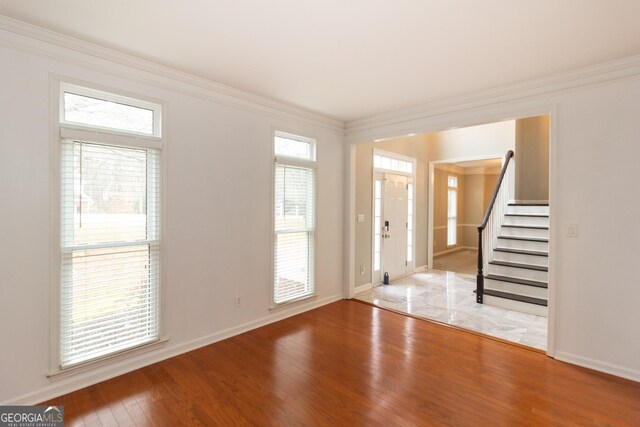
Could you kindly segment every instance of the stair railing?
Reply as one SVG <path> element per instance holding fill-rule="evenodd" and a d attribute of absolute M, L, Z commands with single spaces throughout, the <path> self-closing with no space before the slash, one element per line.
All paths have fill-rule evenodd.
<path fill-rule="evenodd" d="M 510 191 L 509 184 L 513 168 L 509 167 L 510 161 L 514 154 L 513 150 L 509 150 L 506 154 L 502 168 L 482 222 L 478 227 L 478 254 L 476 298 L 477 303 L 483 303 L 484 285 L 484 275 L 483 270 L 486 270 L 489 262 L 493 255 L 493 249 L 497 240 L 498 233 L 502 225 L 504 216 L 510 199 Z"/>

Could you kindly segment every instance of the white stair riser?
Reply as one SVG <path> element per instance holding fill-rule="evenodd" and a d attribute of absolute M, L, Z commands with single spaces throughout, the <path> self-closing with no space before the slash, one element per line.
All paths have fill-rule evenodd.
<path fill-rule="evenodd" d="M 492 296 L 488 295 L 484 295 L 483 300 L 484 304 L 505 308 L 516 311 L 547 317 L 547 306 L 540 306 L 535 304 L 531 304 Z"/>
<path fill-rule="evenodd" d="M 512 225 L 535 226 L 544 226 L 548 227 L 549 221 L 549 217 L 537 217 L 515 216 L 504 216 L 504 225 Z"/>
<path fill-rule="evenodd" d="M 493 251 L 494 260 L 520 263 L 533 265 L 540 266 L 548 266 L 548 257 L 516 253 L 507 252 Z"/>
<path fill-rule="evenodd" d="M 531 286 L 496 280 L 485 278 L 484 283 L 485 289 L 488 289 L 526 296 L 547 300 L 548 298 L 548 292 L 547 288 L 542 288 Z"/>
<path fill-rule="evenodd" d="M 548 215 L 549 211 L 549 206 L 525 206 L 521 205 L 519 206 L 507 206 L 507 213 L 520 214 L 543 214 Z"/>
<path fill-rule="evenodd" d="M 543 238 L 548 239 L 549 233 L 549 229 L 524 228 L 501 227 L 500 231 L 500 235 L 509 236 L 522 237 L 526 237 Z"/>
<path fill-rule="evenodd" d="M 501 247 L 515 249 L 537 251 L 541 251 L 548 252 L 548 242 L 525 241 L 521 240 L 501 239 L 496 239 L 497 243 L 496 247 Z"/>
<path fill-rule="evenodd" d="M 543 282 L 548 282 L 548 272 L 536 270 L 506 266 L 488 264 L 488 274 L 492 274 L 510 277 L 532 280 Z"/>

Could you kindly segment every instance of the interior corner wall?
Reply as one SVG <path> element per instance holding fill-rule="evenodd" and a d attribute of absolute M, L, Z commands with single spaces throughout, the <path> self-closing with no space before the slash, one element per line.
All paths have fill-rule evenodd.
<path fill-rule="evenodd" d="M 427 190 L 426 186 L 428 173 L 427 150 L 424 136 L 415 136 L 374 143 L 361 143 L 356 145 L 356 186 L 355 197 L 356 215 L 363 214 L 366 221 L 361 223 L 355 222 L 355 285 L 359 286 L 371 283 L 372 253 L 372 207 L 373 185 L 373 152 L 374 148 L 414 158 L 417 164 L 415 185 L 416 199 L 415 233 L 416 237 L 415 248 L 415 266 L 420 267 L 426 265 L 427 259 L 426 238 L 420 238 L 427 234 Z M 361 267 L 365 268 L 365 274 L 360 274 Z"/>
<path fill-rule="evenodd" d="M 549 116 L 545 115 L 516 120 L 515 135 L 515 154 L 514 158 L 516 166 L 515 187 L 515 199 L 525 201 L 545 201 L 549 199 Z"/>
<path fill-rule="evenodd" d="M 12 40 L 0 48 L 0 222 L 3 231 L 0 241 L 0 334 L 3 350 L 0 354 L 0 402 L 32 404 L 285 317 L 343 297 L 344 137 L 342 129 L 292 113 L 217 94 L 203 86 L 192 85 L 5 31 L 0 29 L 0 40 Z M 107 363 L 52 380 L 48 378 L 50 329 L 50 235 L 58 229 L 50 221 L 50 74 L 73 78 L 164 101 L 166 109 L 164 200 L 163 309 L 164 333 L 170 340 L 145 352 L 124 355 Z M 272 232 L 272 148 L 274 128 L 317 138 L 318 183 L 316 288 L 317 298 L 270 311 Z M 242 307 L 234 307 L 235 296 L 242 295 Z M 14 50 L 11 45 L 28 46 Z"/>

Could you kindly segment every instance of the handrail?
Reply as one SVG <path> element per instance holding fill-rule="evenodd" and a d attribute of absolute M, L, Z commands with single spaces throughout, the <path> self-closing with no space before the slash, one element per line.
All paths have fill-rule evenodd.
<path fill-rule="evenodd" d="M 503 165 L 491 198 L 482 222 L 477 228 L 478 230 L 478 265 L 476 295 L 476 303 L 483 303 L 484 287 L 484 277 L 483 268 L 484 264 L 483 257 L 483 233 L 487 227 L 497 198 L 500 192 L 501 186 L 508 168 L 509 163 L 514 154 L 513 150 L 509 150 L 505 156 L 505 161 Z M 491 241 L 484 243 L 491 245 Z"/>
<path fill-rule="evenodd" d="M 501 170 L 500 176 L 499 176 L 493 193 L 482 222 L 478 227 L 479 232 L 483 231 L 486 227 L 496 199 L 509 163 L 514 154 L 513 150 L 509 150 L 505 156 L 505 162 Z"/>

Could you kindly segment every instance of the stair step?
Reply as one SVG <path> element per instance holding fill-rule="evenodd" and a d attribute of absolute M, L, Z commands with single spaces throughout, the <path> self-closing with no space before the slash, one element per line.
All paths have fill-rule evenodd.
<path fill-rule="evenodd" d="M 545 266 L 534 265 L 507 261 L 493 260 L 488 263 L 494 265 L 499 265 L 507 267 L 521 268 L 533 270 L 543 271 L 547 272 L 548 268 Z"/>
<path fill-rule="evenodd" d="M 548 284 L 544 282 L 537 281 L 512 277 L 497 275 L 490 274 L 485 276 L 486 279 L 498 280 L 499 281 L 514 283 L 518 284 L 531 286 L 543 288 L 548 288 Z"/>
<path fill-rule="evenodd" d="M 544 242 L 547 243 L 549 239 L 543 238 L 523 237 L 511 236 L 505 236 L 501 235 L 496 237 L 499 239 L 517 240 L 526 241 Z"/>
<path fill-rule="evenodd" d="M 527 225 L 517 225 L 503 224 L 502 227 L 516 228 L 533 229 L 543 230 L 547 230 L 550 228 L 547 226 Z"/>
<path fill-rule="evenodd" d="M 485 290 L 483 294 L 497 297 L 502 298 L 533 304 L 547 307 L 547 301 L 542 299 L 513 294 L 511 293 L 492 290 Z"/>
<path fill-rule="evenodd" d="M 549 215 L 549 206 L 540 204 L 508 204 L 507 208 L 505 213 L 510 214 L 535 215 Z"/>
<path fill-rule="evenodd" d="M 548 214 L 544 214 L 528 213 L 530 214 L 522 213 L 506 213 L 505 216 L 525 217 L 544 217 L 548 218 L 549 216 Z"/>
<path fill-rule="evenodd" d="M 548 252 L 538 251 L 523 250 L 519 249 L 506 248 L 496 247 L 498 248 L 494 248 L 494 252 L 496 251 L 500 252 L 517 253 L 517 254 L 530 255 L 537 256 L 548 257 Z"/>

